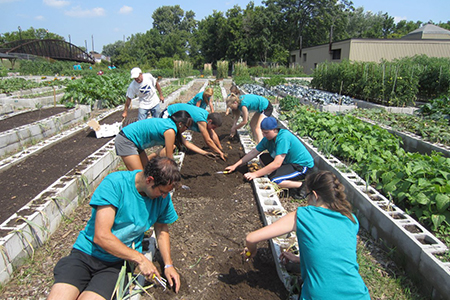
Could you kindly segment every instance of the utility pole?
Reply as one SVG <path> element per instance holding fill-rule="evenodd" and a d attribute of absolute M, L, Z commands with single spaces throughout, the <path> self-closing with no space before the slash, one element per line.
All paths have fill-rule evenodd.
<path fill-rule="evenodd" d="M 91 36 L 92 40 L 92 51 L 94 54 L 94 40 L 93 35 Z"/>

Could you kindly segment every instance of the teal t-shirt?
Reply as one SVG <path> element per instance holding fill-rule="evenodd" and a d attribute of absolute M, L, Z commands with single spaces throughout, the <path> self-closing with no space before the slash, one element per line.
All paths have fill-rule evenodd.
<path fill-rule="evenodd" d="M 252 94 L 241 95 L 240 98 L 241 102 L 238 109 L 242 110 L 242 107 L 245 106 L 249 112 L 251 111 L 255 111 L 260 113 L 264 111 L 268 106 L 269 104 L 269 100 L 261 96 Z"/>
<path fill-rule="evenodd" d="M 207 118 L 209 114 L 208 111 L 202 108 L 192 105 L 185 103 L 178 103 L 167 106 L 167 110 L 170 117 L 171 116 L 175 113 L 179 111 L 183 110 L 189 113 L 194 123 L 190 129 L 197 132 L 201 132 L 200 131 L 198 127 L 198 122 L 207 122 Z"/>
<path fill-rule="evenodd" d="M 359 268 L 356 258 L 357 233 L 359 228 L 359 224 L 355 216 L 356 224 L 340 213 L 322 207 L 309 206 L 297 208 L 297 236 L 299 245 L 301 274 L 304 281 L 300 299 L 309 300 L 313 299 L 354 300 L 365 300 L 370 299 L 369 293 L 359 273 Z"/>
<path fill-rule="evenodd" d="M 207 105 L 208 104 L 204 101 L 203 100 L 203 96 L 204 92 L 199 92 L 201 93 L 196 94 L 187 104 L 196 106 L 199 101 L 201 102 L 199 107 L 205 109 L 206 109 Z"/>
<path fill-rule="evenodd" d="M 109 174 L 100 184 L 95 191 L 91 199 L 90 204 L 92 207 L 92 215 L 85 228 L 79 235 L 74 245 L 74 248 L 102 260 L 112 262 L 122 260 L 108 253 L 93 242 L 97 207 L 111 205 L 116 208 L 116 216 L 111 230 L 114 235 L 128 247 L 132 248 L 133 242 L 137 251 L 142 252 L 142 240 L 145 232 L 156 222 L 165 224 L 169 224 L 174 222 L 179 218 L 173 206 L 170 194 L 166 198 L 159 197 L 155 199 L 151 199 L 143 196 L 138 192 L 135 186 L 135 176 L 140 170 L 133 171 L 120 171 Z"/>
<path fill-rule="evenodd" d="M 311 155 L 306 148 L 298 138 L 288 130 L 284 129 L 280 129 L 278 134 L 276 138 L 272 140 L 268 140 L 265 136 L 256 147 L 257 150 L 261 152 L 267 149 L 269 153 L 274 159 L 275 156 L 285 154 L 286 156 L 282 164 L 287 164 L 294 163 L 304 167 L 313 168 L 314 166 L 314 161 Z"/>
<path fill-rule="evenodd" d="M 177 133 L 177 128 L 175 123 L 171 119 L 153 118 L 138 121 L 125 126 L 122 130 L 126 137 L 134 143 L 140 150 L 144 150 L 148 148 L 152 147 L 156 145 L 165 145 L 165 141 L 164 134 L 167 130 L 172 129 Z"/>

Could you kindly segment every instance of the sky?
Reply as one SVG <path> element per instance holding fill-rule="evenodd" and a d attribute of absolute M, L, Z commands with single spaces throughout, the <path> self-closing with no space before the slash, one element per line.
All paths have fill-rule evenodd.
<path fill-rule="evenodd" d="M 87 47 L 89 51 L 94 50 L 101 53 L 104 45 L 111 44 L 119 40 L 125 40 L 133 34 L 143 33 L 152 28 L 152 15 L 154 10 L 162 6 L 168 6 L 179 5 L 185 12 L 191 10 L 195 12 L 195 19 L 201 20 L 210 15 L 215 11 L 224 13 L 237 4 L 244 9 L 250 1 L 246 0 L 190 0 L 185 2 L 168 0 L 163 1 L 137 0 L 132 1 L 110 0 L 83 1 L 79 0 L 0 0 L 0 33 L 18 31 L 19 25 L 23 31 L 32 27 L 36 29 L 43 28 L 64 37 L 68 41 L 78 46 Z M 402 20 L 427 22 L 431 20 L 436 23 L 450 21 L 450 0 L 352 0 L 355 7 L 362 7 L 367 11 L 387 13 L 398 21 Z M 254 0 L 255 7 L 262 5 L 262 1 Z"/>

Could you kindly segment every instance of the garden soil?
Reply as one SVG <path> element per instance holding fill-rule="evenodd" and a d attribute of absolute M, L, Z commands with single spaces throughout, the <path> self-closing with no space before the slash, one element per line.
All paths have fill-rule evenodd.
<path fill-rule="evenodd" d="M 224 150 L 228 155 L 228 161 L 214 160 L 192 153 L 187 153 L 181 169 L 182 177 L 181 185 L 176 188 L 173 195 L 173 201 L 180 219 L 170 226 L 171 240 L 171 251 L 174 264 L 181 276 L 181 288 L 178 294 L 169 289 L 165 291 L 157 284 L 149 290 L 150 296 L 144 295 L 141 299 L 213 299 L 288 299 L 289 294 L 277 275 L 272 254 L 268 242 L 260 243 L 257 258 L 248 262 L 243 262 L 241 254 L 246 234 L 263 225 L 250 183 L 245 181 L 242 174 L 247 170 L 245 166 L 230 174 L 216 174 L 244 154 L 239 142 L 228 138 L 231 117 L 224 115 L 224 125 L 216 130 L 221 139 Z M 0 289 L 0 299 L 16 300 L 23 299 L 46 299 L 53 282 L 53 268 L 59 259 L 68 254 L 80 230 L 82 230 L 90 216 L 90 209 L 87 198 L 60 226 L 47 242 L 32 253 L 32 258 L 25 261 L 23 265 L 16 270 L 11 281 Z M 371 240 L 367 232 L 361 230 L 357 241 L 369 250 L 363 255 L 370 255 L 373 261 L 378 261 L 378 271 L 390 274 L 395 269 L 383 250 Z M 29 180 L 21 185 L 34 185 L 33 179 L 36 175 L 28 176 L 29 172 L 41 171 L 41 178 L 48 174 L 48 165 L 54 162 L 43 160 L 41 155 L 34 157 L 35 164 L 32 168 L 24 170 L 26 163 L 15 167 L 22 176 Z M 181 96 L 176 102 L 186 102 L 197 93 L 201 85 L 194 84 L 192 88 Z M 86 131 L 78 139 L 89 138 L 82 143 L 73 142 L 73 151 L 76 145 L 82 144 L 84 148 L 96 140 L 90 131 Z M 293 211 L 299 204 L 288 197 L 279 197 L 286 211 Z M 67 149 L 59 153 L 53 153 L 53 161 L 65 162 L 77 153 L 66 154 Z M 193 142 L 200 147 L 206 147 L 199 133 L 193 133 Z M 163 264 L 157 252 L 155 263 L 163 274 Z M 4 180 L 13 186 L 8 177 L 2 177 L 0 188 L 5 189 Z M 24 189 L 20 184 L 16 184 L 16 189 Z M 230 86 L 224 84 L 228 92 Z"/>
<path fill-rule="evenodd" d="M 96 138 L 95 132 L 87 127 L 76 134 L 61 141 L 39 153 L 34 154 L 15 165 L 5 170 L 0 172 L 0 206 L 2 209 L 0 212 L 0 224 L 6 220 L 18 210 L 61 177 L 77 166 L 80 162 L 110 141 L 113 138 Z M 25 124 L 22 115 L 17 115 L 0 121 L 0 127 L 5 127 L 4 122 L 9 126 L 19 127 Z M 117 112 L 100 121 L 100 124 L 112 124 L 122 120 L 121 112 Z M 56 107 L 43 110 L 48 117 L 57 114 L 61 112 L 60 108 Z M 41 116 L 39 111 L 34 111 L 27 113 L 30 120 L 38 120 Z M 133 110 L 133 114 L 130 114 L 130 118 L 137 116 L 137 110 Z M 7 234 L 7 232 L 0 232 L 0 236 Z"/>

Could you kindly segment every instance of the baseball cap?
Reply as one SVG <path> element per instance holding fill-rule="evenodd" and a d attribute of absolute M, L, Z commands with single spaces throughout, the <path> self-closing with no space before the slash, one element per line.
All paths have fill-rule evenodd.
<path fill-rule="evenodd" d="M 132 69 L 131 72 L 131 78 L 134 79 L 138 77 L 139 77 L 139 76 L 142 72 L 140 68 L 136 67 Z"/>
<path fill-rule="evenodd" d="M 267 117 L 263 119 L 260 126 L 262 130 L 272 130 L 278 128 L 277 120 L 273 117 Z"/>

